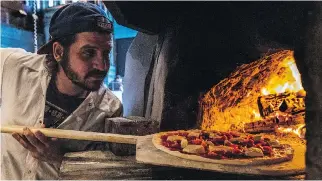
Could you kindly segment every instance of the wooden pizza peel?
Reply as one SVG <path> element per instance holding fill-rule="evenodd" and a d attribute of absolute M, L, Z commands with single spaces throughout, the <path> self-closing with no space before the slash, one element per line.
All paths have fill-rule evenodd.
<path fill-rule="evenodd" d="M 83 131 L 69 130 L 60 129 L 48 128 L 43 128 L 27 127 L 33 132 L 33 133 L 37 131 L 38 130 L 42 132 L 45 136 L 50 137 L 69 139 L 80 140 L 97 141 L 108 142 L 119 143 L 132 144 L 136 144 L 138 136 L 130 135 L 126 135 L 109 133 L 87 132 Z M 22 134 L 23 132 L 23 128 L 24 128 L 28 126 L 9 125 L 11 126 L 1 126 L 1 133 L 12 133 L 14 132 Z"/>
<path fill-rule="evenodd" d="M 294 149 L 294 158 L 290 161 L 272 165 L 252 166 L 240 166 L 219 164 L 211 163 L 189 160 L 173 156 L 158 149 L 153 145 L 152 140 L 153 135 L 143 136 L 126 135 L 107 133 L 88 132 L 71 130 L 67 130 L 47 128 L 37 128 L 29 127 L 33 133 L 38 130 L 49 137 L 52 137 L 70 139 L 109 142 L 131 144 L 136 144 L 136 158 L 137 162 L 147 164 L 161 166 L 176 167 L 209 171 L 238 174 L 258 175 L 279 176 L 299 175 L 304 173 L 305 169 L 305 145 L 291 145 Z M 1 126 L 1 133 L 14 133 L 12 132 L 23 133 L 24 126 Z"/>

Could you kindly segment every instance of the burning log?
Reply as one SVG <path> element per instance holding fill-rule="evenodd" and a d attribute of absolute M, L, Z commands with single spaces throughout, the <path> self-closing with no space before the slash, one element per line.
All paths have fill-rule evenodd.
<path fill-rule="evenodd" d="M 252 133 L 270 132 L 272 132 L 276 129 L 278 125 L 276 119 L 272 118 L 274 119 L 267 120 L 263 120 L 249 123 L 245 123 L 244 128 L 245 132 Z"/>
<path fill-rule="evenodd" d="M 258 103 L 260 114 L 263 118 L 265 118 L 271 114 L 278 111 L 293 115 L 300 114 L 304 112 L 305 112 L 305 106 L 304 97 L 303 95 L 299 93 L 285 92 L 286 93 L 276 94 L 272 94 L 264 96 L 260 96 L 258 99 Z"/>
<path fill-rule="evenodd" d="M 305 121 L 302 119 L 297 119 L 297 117 L 295 117 L 289 114 L 284 113 L 277 111 L 278 112 L 273 112 L 275 113 L 271 115 L 266 117 L 265 119 L 253 122 L 247 123 L 245 123 L 244 127 L 244 131 L 250 133 L 270 132 L 272 132 L 276 130 L 277 128 L 281 126 L 288 127 L 288 126 L 301 124 Z"/>

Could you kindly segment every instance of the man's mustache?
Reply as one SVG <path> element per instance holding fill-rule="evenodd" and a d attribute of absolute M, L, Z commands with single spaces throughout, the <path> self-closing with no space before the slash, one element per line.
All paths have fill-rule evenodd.
<path fill-rule="evenodd" d="M 86 78 L 91 77 L 91 76 L 100 77 L 105 77 L 106 76 L 108 72 L 106 71 L 102 71 L 95 69 L 91 71 L 86 75 L 85 79 Z"/>

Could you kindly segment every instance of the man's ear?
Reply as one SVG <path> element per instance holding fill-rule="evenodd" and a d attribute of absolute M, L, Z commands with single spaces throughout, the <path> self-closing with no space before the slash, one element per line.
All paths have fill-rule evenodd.
<path fill-rule="evenodd" d="M 54 42 L 52 47 L 53 49 L 53 55 L 57 62 L 59 62 L 61 59 L 63 55 L 63 48 L 61 44 L 57 42 Z"/>

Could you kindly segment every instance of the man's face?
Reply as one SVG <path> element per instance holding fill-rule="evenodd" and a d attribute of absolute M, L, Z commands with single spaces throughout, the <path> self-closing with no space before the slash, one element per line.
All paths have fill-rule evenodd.
<path fill-rule="evenodd" d="M 64 49 L 64 53 L 60 64 L 69 79 L 75 84 L 86 90 L 94 91 L 99 89 L 108 71 L 110 66 L 109 55 L 112 47 L 111 34 L 107 33 L 87 32 L 78 33 L 75 41 L 70 47 L 68 52 L 67 49 Z"/>

